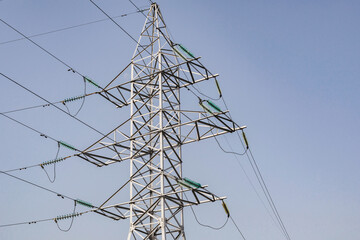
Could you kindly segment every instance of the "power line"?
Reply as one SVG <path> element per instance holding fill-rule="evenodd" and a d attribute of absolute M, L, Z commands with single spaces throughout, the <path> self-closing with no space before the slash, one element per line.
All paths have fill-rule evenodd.
<path fill-rule="evenodd" d="M 1 114 L 7 114 L 17 112 L 28 110 L 39 108 L 44 107 L 42 108 L 50 106 L 54 104 L 58 104 L 62 103 L 63 104 L 67 102 L 67 99 L 71 99 L 72 98 L 68 98 L 66 99 L 61 101 L 51 102 L 50 104 L 46 104 L 38 105 L 27 107 L 17 109 L 9 110 L 5 112 L 0 113 Z M 101 91 L 99 92 L 94 92 L 80 96 L 85 98 L 87 98 L 86 97 L 103 92 Z"/>
<path fill-rule="evenodd" d="M 242 237 L 244 240 L 246 240 L 246 239 L 241 231 L 236 223 L 232 217 L 233 216 L 229 216 L 229 217 L 237 229 L 239 233 Z"/>
<path fill-rule="evenodd" d="M 38 130 L 34 129 L 36 128 L 30 127 L 30 126 L 23 123 L 3 113 L 0 113 L 0 115 L 1 115 L 21 125 L 39 134 L 43 137 L 48 138 L 56 142 L 60 142 L 59 141 L 52 137 L 43 133 Z"/>
<path fill-rule="evenodd" d="M 57 162 L 55 161 L 60 159 L 54 159 L 56 160 L 52 160 L 46 161 L 41 163 L 28 166 L 24 167 L 17 168 L 4 171 L 2 171 L 7 173 L 9 172 L 20 171 L 25 170 L 30 168 L 39 167 L 46 165 L 53 164 L 51 163 Z M 64 157 L 61 158 L 61 161 L 63 161 L 75 156 L 77 156 L 77 154 L 73 154 L 75 155 L 71 155 Z"/>
<path fill-rule="evenodd" d="M 26 183 L 32 185 L 36 187 L 44 190 L 57 195 L 58 197 L 65 198 L 70 200 L 77 201 L 74 198 L 67 196 L 63 194 L 61 194 L 52 190 L 39 185 L 21 178 L 8 173 L 0 170 L 0 173 L 4 174 L 8 176 L 16 179 Z"/>
<path fill-rule="evenodd" d="M 140 9 L 133 1 L 129 0 L 129 1 L 138 11 L 139 13 Z M 142 15 L 146 17 L 146 15 L 142 12 L 141 11 Z M 152 5 L 152 2 L 151 3 Z"/>
<path fill-rule="evenodd" d="M 276 214 L 280 221 L 281 225 L 283 228 L 288 239 L 291 239 L 284 224 L 280 215 L 275 204 L 271 195 L 266 184 L 260 171 L 257 163 L 251 151 L 251 149 L 249 149 L 250 154 L 256 168 L 260 176 L 260 178 L 263 184 L 268 195 L 276 213 Z M 248 157 L 248 154 L 247 155 Z"/>
<path fill-rule="evenodd" d="M 255 159 L 252 154 L 250 149 L 249 147 L 249 151 L 251 155 L 252 159 L 253 160 L 251 160 L 247 151 L 245 152 L 249 162 L 253 170 L 260 185 L 267 200 L 284 234 L 285 238 L 289 240 L 291 239 L 284 224 L 278 211 L 273 200 L 260 171 L 257 164 Z M 244 149 L 245 149 L 244 143 L 243 143 L 241 138 L 238 132 L 236 132 L 239 139 Z M 228 109 L 228 107 L 224 98 L 222 96 L 222 100 L 226 108 Z M 229 115 L 232 120 L 232 118 L 231 113 L 229 111 Z"/>
<path fill-rule="evenodd" d="M 228 222 L 229 217 L 227 217 L 225 222 L 220 227 L 216 227 L 201 223 L 198 219 L 198 218 L 194 210 L 192 205 L 190 205 L 191 210 L 197 223 L 202 226 L 205 227 L 215 230 L 220 230 L 225 227 Z M 186 194 L 184 193 L 185 198 L 188 200 L 188 198 Z"/>
<path fill-rule="evenodd" d="M 42 222 L 55 221 L 53 222 L 58 223 L 58 220 L 62 220 L 63 218 L 62 219 L 59 215 L 58 217 L 52 218 L 43 219 L 30 221 L 22 222 L 7 224 L 0 225 L 0 228 L 5 227 L 17 226 L 21 225 L 30 224 L 34 224 Z M 86 211 L 78 213 L 73 212 L 73 214 L 70 214 L 72 219 L 72 222 L 75 217 L 83 215 L 90 212 L 95 212 L 91 210 L 87 210 L 89 211 Z M 66 231 L 70 230 L 71 226 L 70 227 L 68 230 L 65 230 L 66 233 Z M 59 229 L 63 231 L 59 226 L 58 224 Z M 75 203 L 76 205 L 76 201 L 74 201 Z M 71 224 L 72 226 L 72 223 Z"/>
<path fill-rule="evenodd" d="M 105 15 L 115 24 L 126 34 L 134 41 L 137 43 L 137 40 L 133 37 L 122 27 L 110 16 L 101 8 L 94 2 L 92 0 L 88 0 L 96 7 Z"/>
<path fill-rule="evenodd" d="M 52 57 L 67 67 L 69 67 L 67 68 L 75 73 L 76 73 L 82 77 L 84 77 L 84 75 L 83 75 L 73 68 L 68 64 L 44 48 L 32 40 L 24 34 L 18 30 L 2 19 L 0 17 L 0 21 L 2 22 L 10 28 L 12 29 L 29 41 L 45 52 Z"/>
<path fill-rule="evenodd" d="M 110 20 L 107 18 L 103 18 L 105 19 L 101 19 L 93 21 L 80 24 L 62 28 L 54 30 L 41 33 L 28 36 L 28 38 L 34 38 L 35 37 L 41 36 L 54 33 L 63 31 L 76 28 L 93 24 Z M 137 13 L 142 13 L 149 9 L 139 9 L 138 11 L 126 13 L 112 17 L 113 19 L 123 17 Z M 18 41 L 26 39 L 28 39 L 24 37 L 22 38 L 20 38 L 7 41 L 3 42 L 0 42 L 0 45 Z"/>
<path fill-rule="evenodd" d="M 32 220 L 34 221 L 21 222 L 17 223 L 7 224 L 0 225 L 0 229 L 2 227 L 8 227 L 21 225 L 30 224 L 35 224 L 40 222 L 53 221 L 55 220 L 52 218 L 48 218 L 50 219 Z"/>
<path fill-rule="evenodd" d="M 28 88 L 22 85 L 16 81 L 11 78 L 7 76 L 2 73 L 0 73 L 1 75 L 7 79 L 12 82 L 29 92 L 46 102 L 54 107 L 68 115 L 84 125 L 100 134 L 105 137 L 107 137 L 106 135 L 101 132 L 83 121 L 76 117 L 72 115 L 60 108 L 54 104 L 50 102 L 36 93 L 32 91 Z"/>

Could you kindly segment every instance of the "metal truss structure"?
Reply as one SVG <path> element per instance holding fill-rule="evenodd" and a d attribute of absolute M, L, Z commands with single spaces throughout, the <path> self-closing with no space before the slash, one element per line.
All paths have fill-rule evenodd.
<path fill-rule="evenodd" d="M 130 177 L 128 181 L 103 203 L 95 212 L 116 220 L 130 218 L 130 228 L 127 240 L 152 239 L 185 239 L 183 209 L 188 206 L 225 199 L 215 195 L 199 184 L 189 179 L 183 177 L 182 166 L 182 145 L 242 129 L 230 119 L 227 111 L 212 111 L 200 102 L 204 109 L 192 110 L 185 110 L 181 108 L 181 91 L 190 87 L 194 84 L 211 79 L 215 79 L 218 75 L 213 75 L 200 63 L 199 59 L 181 45 L 174 43 L 169 37 L 163 17 L 157 4 L 153 3 L 149 11 L 134 54 L 131 63 L 105 87 L 98 93 L 104 98 L 120 108 L 129 105 L 131 113 L 130 118 L 118 126 L 112 131 L 77 155 L 87 161 L 100 167 L 127 160 L 130 160 Z M 109 205 L 105 205 L 125 188 L 130 189 L 130 201 Z M 128 77 L 128 70 L 132 76 L 129 81 L 120 82 Z"/>

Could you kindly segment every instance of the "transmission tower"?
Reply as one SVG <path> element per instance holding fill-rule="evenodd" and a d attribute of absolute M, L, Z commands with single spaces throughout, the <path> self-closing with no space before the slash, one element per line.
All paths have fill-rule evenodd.
<path fill-rule="evenodd" d="M 153 3 L 150 8 L 134 54 L 130 64 L 111 81 L 99 94 L 120 108 L 130 104 L 130 118 L 118 126 L 104 137 L 90 146 L 79 154 L 81 158 L 100 167 L 127 160 L 130 161 L 130 179 L 102 204 L 95 212 L 115 220 L 130 219 L 130 227 L 127 239 L 153 239 L 185 239 L 183 211 L 185 207 L 224 199 L 226 197 L 219 197 L 207 190 L 207 187 L 187 178 L 183 177 L 182 166 L 182 145 L 243 129 L 234 123 L 228 115 L 228 111 L 223 111 L 213 103 L 204 101 L 200 98 L 196 99 L 202 108 L 195 110 L 186 110 L 181 108 L 181 93 L 183 89 L 190 90 L 191 85 L 208 80 L 216 80 L 217 75 L 212 75 L 191 52 L 181 45 L 173 42 L 168 33 L 163 17 L 157 4 Z M 109 201 L 124 189 L 130 189 L 130 201 L 109 205 Z M 122 80 L 131 77 L 126 81 Z"/>

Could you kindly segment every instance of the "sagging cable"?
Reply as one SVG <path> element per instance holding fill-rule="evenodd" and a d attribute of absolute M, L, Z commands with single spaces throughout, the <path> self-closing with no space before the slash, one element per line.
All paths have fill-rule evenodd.
<path fill-rule="evenodd" d="M 84 213 L 77 213 L 75 212 L 76 208 L 76 204 L 77 202 L 78 201 L 74 200 L 74 206 L 73 213 L 64 215 L 58 216 L 57 217 L 53 219 L 59 229 L 60 230 L 64 232 L 68 232 L 71 228 L 73 224 L 74 218 L 77 217 L 81 216 Z M 69 229 L 63 229 L 59 226 L 58 221 L 66 219 L 70 219 L 71 217 L 71 222 L 69 227 L 67 228 Z"/>
<path fill-rule="evenodd" d="M 58 158 L 58 156 L 60 149 L 60 143 L 58 143 L 58 147 L 56 155 L 55 160 L 52 160 L 53 164 L 53 179 L 51 179 L 49 175 L 44 166 L 46 165 L 50 165 L 50 161 L 49 160 L 47 164 L 40 164 L 40 167 L 43 169 L 47 176 L 49 181 L 52 183 L 54 183 L 56 179 L 56 162 L 59 162 Z M 58 160 L 58 161 L 54 161 L 57 160 Z"/>

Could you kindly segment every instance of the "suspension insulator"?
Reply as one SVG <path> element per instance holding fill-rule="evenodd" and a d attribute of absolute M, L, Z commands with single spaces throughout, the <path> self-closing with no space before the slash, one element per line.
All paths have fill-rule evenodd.
<path fill-rule="evenodd" d="M 188 55 L 189 57 L 194 58 L 196 57 L 182 45 L 180 43 L 179 45 L 180 49 Z"/>
<path fill-rule="evenodd" d="M 83 76 L 84 80 L 95 86 L 99 88 L 101 88 L 100 85 L 99 85 L 95 82 L 89 78 L 84 76 L 84 78 Z"/>
<path fill-rule="evenodd" d="M 246 145 L 246 148 L 249 149 L 249 146 L 247 138 L 244 131 L 242 131 L 243 138 Z"/>
<path fill-rule="evenodd" d="M 62 141 L 58 141 L 58 142 L 60 145 L 65 147 L 71 150 L 76 151 L 78 150 L 73 146 L 69 144 Z"/>
<path fill-rule="evenodd" d="M 207 100 L 208 105 L 210 106 L 215 110 L 219 112 L 221 112 L 220 106 L 219 108 L 216 104 L 215 104 L 209 100 Z"/>
<path fill-rule="evenodd" d="M 215 81 L 219 94 L 220 99 L 222 97 L 222 93 L 218 82 L 216 78 Z"/>
<path fill-rule="evenodd" d="M 81 205 L 91 208 L 95 208 L 94 207 L 91 203 L 84 201 L 80 199 L 76 199 L 76 202 Z"/>
<path fill-rule="evenodd" d="M 183 178 L 184 181 L 190 185 L 196 188 L 199 188 L 203 186 L 201 184 L 196 182 L 192 180 L 187 178 Z"/>
<path fill-rule="evenodd" d="M 226 214 L 227 214 L 227 217 L 230 217 L 230 212 L 225 202 L 223 201 L 222 200 L 222 205 Z"/>

